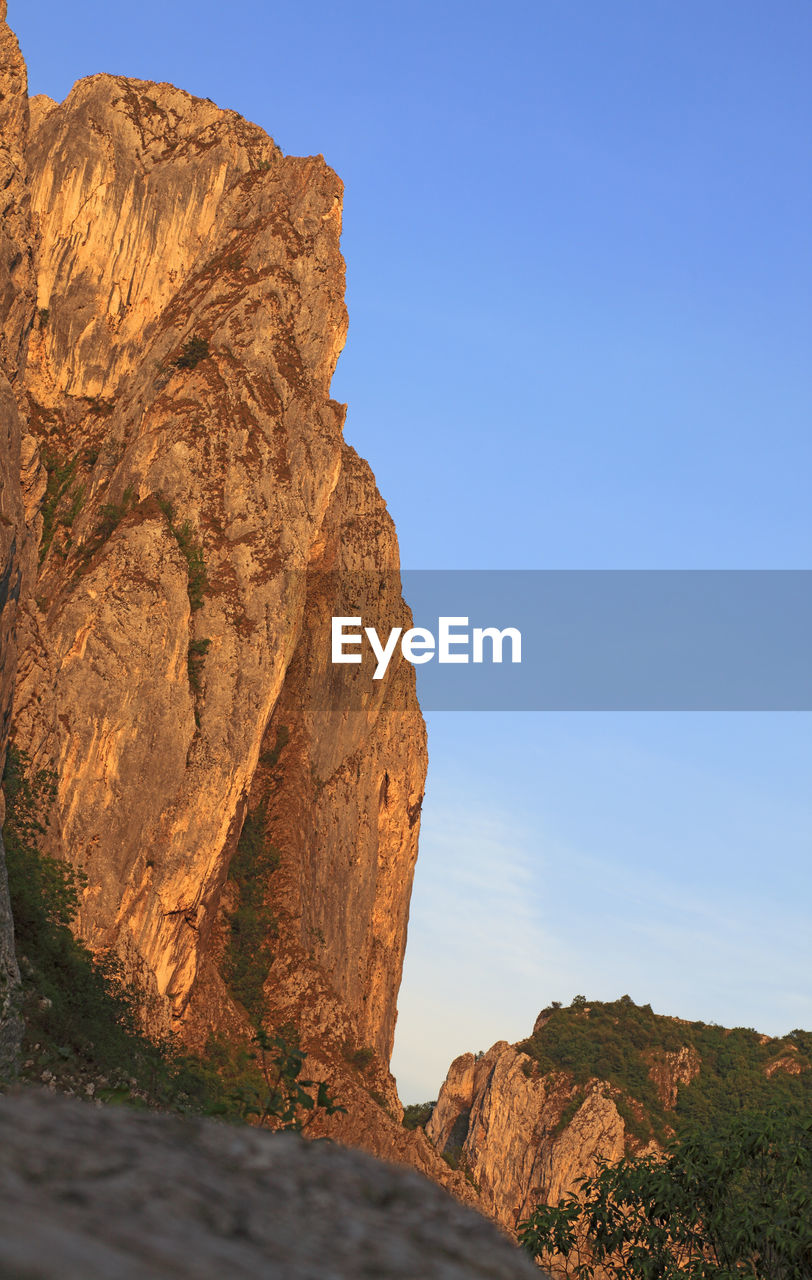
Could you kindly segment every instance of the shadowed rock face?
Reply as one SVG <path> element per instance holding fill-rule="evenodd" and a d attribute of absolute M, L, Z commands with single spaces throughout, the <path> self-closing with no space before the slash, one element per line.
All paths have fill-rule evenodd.
<path fill-rule="evenodd" d="M 140 1115 L 121 1109 L 100 1109 L 38 1093 L 0 1100 L 0 1273 L 51 1280 L 136 1280 L 149 1276 L 252 1280 L 321 1280 L 325 1277 L 378 1280 L 529 1280 L 542 1274 L 485 1220 L 415 1174 L 331 1144 L 306 1144 L 297 1137 Z"/>
<path fill-rule="evenodd" d="M 25 526 L 20 479 L 20 441 L 25 428 L 22 391 L 28 335 L 34 312 L 33 234 L 24 154 L 28 129 L 27 73 L 15 38 L 6 24 L 6 2 L 0 0 L 0 271 L 0 772 L 4 764 L 17 664 L 16 622 L 19 596 L 32 567 L 31 549 Z M 0 1074 L 13 1069 L 21 1028 L 14 1011 L 14 994 L 19 981 L 8 896 L 3 845 L 0 836 Z M 0 830 L 5 810 L 0 789 Z"/>
<path fill-rule="evenodd" d="M 115 946 L 155 998 L 155 1018 L 182 1020 L 193 1038 L 222 1023 L 227 996 L 216 972 L 223 885 L 247 807 L 261 802 L 282 863 L 273 883 L 281 936 L 267 991 L 275 1006 L 305 1005 L 310 1022 L 373 1050 L 386 1068 L 391 1050 L 426 764 L 425 733 L 409 668 L 394 669 L 365 711 L 328 720 L 323 711 L 330 651 L 313 643 L 313 626 L 331 612 L 329 578 L 314 578 L 314 570 L 393 570 L 386 580 L 394 622 L 403 619 L 395 531 L 369 469 L 341 439 L 345 408 L 329 398 L 330 381 L 347 331 L 340 245 L 342 185 L 321 158 L 286 158 L 258 127 L 172 87 L 98 75 L 77 84 L 63 105 L 34 99 L 29 157 L 33 203 L 39 223 L 38 316 L 27 376 L 32 421 L 25 473 L 30 519 L 40 538 L 40 577 L 26 610 L 15 726 L 20 746 L 59 777 L 51 846 L 88 876 L 78 926 L 92 947 Z M 287 746 L 272 770 L 262 763 L 272 752 L 281 726 Z"/>

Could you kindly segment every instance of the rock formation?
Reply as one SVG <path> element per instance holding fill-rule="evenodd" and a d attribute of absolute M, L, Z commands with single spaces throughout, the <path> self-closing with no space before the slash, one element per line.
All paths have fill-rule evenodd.
<path fill-rule="evenodd" d="M 440 1151 L 449 1151 L 468 1170 L 478 1189 L 481 1208 L 511 1230 L 540 1203 L 557 1203 L 565 1193 L 574 1189 L 578 1179 L 595 1171 L 597 1158 L 620 1159 L 625 1151 L 625 1127 L 607 1082 L 594 1080 L 572 1116 L 567 1116 L 568 1105 L 576 1098 L 576 1089 L 565 1073 L 533 1074 L 531 1057 L 500 1041 L 479 1059 L 467 1053 L 453 1061 L 426 1130 L 428 1138 Z"/>
<path fill-rule="evenodd" d="M 320 157 L 286 158 L 259 127 L 175 88 L 102 75 L 79 82 L 61 106 L 43 97 L 32 100 L 30 138 L 23 66 L 7 27 L 8 209 L 4 224 L 4 474 L 2 535 L 9 601 L 16 600 L 27 546 L 28 572 L 16 625 L 19 653 L 13 735 L 33 770 L 53 770 L 57 786 L 45 847 L 85 879 L 77 928 L 92 950 L 115 950 L 143 994 L 148 1025 L 203 1050 L 212 1035 L 244 1040 L 259 1017 L 269 1027 L 293 1022 L 310 1054 L 307 1067 L 349 1109 L 322 1126 L 336 1136 L 429 1170 L 471 1200 L 473 1190 L 441 1161 L 422 1133 L 406 1133 L 389 1067 L 426 768 L 425 732 L 410 665 L 394 663 L 372 692 L 337 700 L 329 648 L 329 616 L 362 608 L 405 626 L 395 531 L 368 467 L 342 439 L 345 408 L 330 399 L 330 382 L 346 334 L 340 181 Z M 241 893 L 258 879 L 265 936 L 240 943 Z M 13 673 L 13 611 L 5 609 L 3 716 L 8 714 Z M 238 877 L 233 870 L 249 827 L 262 855 Z M 244 967 L 248 947 L 253 1007 L 234 971 Z M 29 189 L 37 237 L 35 264 L 26 202 Z"/>
<path fill-rule="evenodd" d="M 812 1041 L 802 1030 L 774 1040 L 746 1028 L 727 1029 L 655 1014 L 648 1005 L 638 1006 L 626 996 L 614 1002 L 588 1004 L 579 996 L 570 1008 L 552 1005 L 539 1014 L 530 1037 L 516 1046 L 500 1041 L 483 1055 L 464 1054 L 452 1063 L 425 1132 L 431 1143 L 465 1171 L 478 1190 L 480 1207 L 510 1231 L 540 1203 L 555 1204 L 578 1187 L 579 1180 L 594 1173 L 601 1159 L 612 1163 L 625 1156 L 658 1151 L 685 1126 L 731 1108 L 808 1107 L 812 1092 Z"/>
<path fill-rule="evenodd" d="M 17 666 L 16 618 L 21 589 L 32 568 L 31 546 L 26 532 L 20 483 L 20 447 L 25 428 L 25 402 L 22 389 L 28 338 L 34 311 L 33 237 L 25 158 L 29 114 L 25 66 L 16 41 L 6 22 L 6 2 L 0 0 L 0 189 L 3 193 L 0 226 L 0 774 L 4 764 Z M 15 1011 L 15 996 L 19 981 L 9 905 L 3 845 L 0 834 L 0 1075 L 14 1068 L 21 1027 Z M 3 794 L 0 788 L 0 831 L 4 813 Z"/>
<path fill-rule="evenodd" d="M 263 764 L 283 727 L 285 778 L 273 794 L 273 838 L 281 851 L 280 892 L 300 950 L 313 952 L 356 1042 L 389 1062 L 426 762 L 424 728 L 407 669 L 382 684 L 375 704 L 334 724 L 327 719 L 328 650 L 314 651 L 314 617 L 330 605 L 317 588 L 315 570 L 398 570 L 396 536 L 369 470 L 342 441 L 344 409 L 329 398 L 330 380 L 347 331 L 340 250 L 341 183 L 320 158 L 285 158 L 259 127 L 173 88 L 100 75 L 77 84 L 63 105 L 34 100 L 29 157 L 33 202 L 39 225 L 38 320 L 26 377 L 37 457 L 27 466 L 42 560 L 36 589 L 27 605 L 15 720 L 16 739 L 37 766 L 52 766 L 59 780 L 50 847 L 87 876 L 79 928 L 93 948 L 116 946 L 165 1019 L 185 1020 L 216 924 L 228 867 L 250 801 L 269 772 Z M 403 617 L 394 572 L 391 606 Z M 388 712 L 401 685 L 400 711 Z"/>

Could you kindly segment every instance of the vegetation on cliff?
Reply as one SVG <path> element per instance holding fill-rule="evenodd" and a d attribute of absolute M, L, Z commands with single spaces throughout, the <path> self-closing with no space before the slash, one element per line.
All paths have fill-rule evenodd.
<path fill-rule="evenodd" d="M 424 1103 L 405 1105 L 402 1123 L 407 1130 L 414 1130 L 418 1128 L 424 1128 L 430 1118 L 437 1101 L 429 1101 Z"/>
<path fill-rule="evenodd" d="M 763 1280 L 798 1280 L 812 1272 L 812 1034 L 799 1030 L 775 1039 L 746 1028 L 731 1029 L 655 1015 L 649 1005 L 637 1006 L 627 995 L 614 1002 L 590 1002 L 578 995 L 567 1009 L 556 1003 L 541 1012 L 531 1037 L 517 1047 L 532 1058 L 526 1073 L 560 1073 L 577 1087 L 562 1123 L 570 1121 L 592 1079 L 607 1080 L 634 1146 L 620 1162 L 598 1161 L 597 1171 L 577 1180 L 575 1190 L 554 1204 L 541 1204 L 518 1226 L 522 1244 L 553 1273 L 585 1280 L 610 1275 L 617 1280 L 727 1280 L 748 1276 Z M 656 1140 L 665 1151 L 640 1151 L 640 1142 Z"/>
<path fill-rule="evenodd" d="M 180 1052 L 169 1036 L 157 1040 L 143 1033 L 140 1014 L 142 994 L 125 981 L 121 963 L 111 954 L 94 955 L 71 930 L 79 909 L 83 879 L 66 863 L 48 856 L 41 848 L 56 782 L 51 771 L 34 769 L 25 754 L 12 746 L 8 751 L 3 781 L 7 813 L 3 829 L 17 952 L 22 975 L 25 1024 L 23 1079 L 49 1084 L 61 1091 L 90 1095 L 104 1101 L 253 1121 L 276 1128 L 303 1129 L 317 1110 L 330 1115 L 340 1111 L 322 1083 L 301 1078 L 305 1057 L 294 1027 L 286 1027 L 269 1036 L 258 1024 L 251 1047 L 211 1040 L 205 1059 Z M 252 1007 L 268 967 L 262 947 L 267 923 L 250 895 L 233 917 L 232 955 L 238 987 Z M 259 817 L 246 820 L 247 831 L 237 853 L 244 889 L 256 867 Z"/>
<path fill-rule="evenodd" d="M 560 1072 L 568 1074 L 577 1086 L 596 1078 L 608 1081 L 617 1090 L 616 1103 L 632 1136 L 644 1142 L 652 1138 L 663 1141 L 672 1133 L 683 1134 L 693 1125 L 707 1124 L 734 1113 L 802 1105 L 812 1110 L 812 1034 L 798 1029 L 779 1039 L 766 1037 L 749 1028 L 728 1029 L 699 1022 L 688 1022 L 655 1014 L 649 1004 L 639 1006 L 627 996 L 613 1002 L 588 1001 L 577 996 L 570 1007 L 554 1005 L 542 1011 L 533 1034 L 517 1047 L 529 1055 L 541 1073 Z M 673 1106 L 663 1096 L 657 1080 L 658 1070 L 686 1049 L 697 1068 L 686 1077 L 675 1080 Z"/>
<path fill-rule="evenodd" d="M 747 1112 L 696 1128 L 662 1157 L 650 1154 L 611 1165 L 603 1163 L 594 1176 L 581 1179 L 578 1193 L 564 1198 L 557 1206 L 541 1205 L 519 1228 L 521 1244 L 553 1273 L 585 1280 L 610 1275 L 617 1280 L 662 1280 L 799 1280 L 812 1274 L 812 1120 L 808 1112 L 779 1110 L 768 1113 Z"/>
<path fill-rule="evenodd" d="M 261 1024 L 264 1009 L 263 988 L 273 960 L 273 940 L 277 934 L 276 916 L 267 900 L 267 880 L 279 866 L 280 856 L 275 847 L 267 843 L 265 833 L 266 809 L 265 804 L 259 804 L 255 810 L 246 814 L 236 851 L 229 868 L 229 879 L 234 887 L 235 903 L 227 918 L 229 929 L 226 949 L 222 964 L 223 974 L 230 992 L 243 1006 L 254 1024 Z"/>
<path fill-rule="evenodd" d="M 59 1080 L 106 1099 L 142 1098 L 157 1105 L 170 1104 L 181 1109 L 204 1109 L 207 1092 L 203 1079 L 195 1077 L 190 1065 L 173 1055 L 169 1044 L 158 1045 L 139 1032 L 136 993 L 124 982 L 120 964 L 110 955 L 94 956 L 70 929 L 78 911 L 83 880 L 68 864 L 48 856 L 40 847 L 56 782 L 49 770 L 34 771 L 24 754 L 10 746 L 3 781 L 7 807 L 3 835 L 5 845 L 17 951 L 22 977 L 26 1032 L 23 1047 L 25 1077 L 44 1081 Z"/>

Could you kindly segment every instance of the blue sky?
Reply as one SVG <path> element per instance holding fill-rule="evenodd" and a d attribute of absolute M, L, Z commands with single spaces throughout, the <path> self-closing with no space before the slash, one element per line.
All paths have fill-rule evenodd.
<path fill-rule="evenodd" d="M 228 11 L 206 0 L 130 5 L 10 0 L 8 13 L 29 62 L 32 91 L 62 98 L 76 77 L 101 70 L 173 82 L 258 121 L 288 153 L 323 153 L 344 180 L 350 336 L 334 382 L 334 396 L 350 404 L 346 436 L 370 461 L 398 526 L 404 565 L 413 568 L 805 568 L 810 567 L 812 188 L 808 151 L 812 9 L 799 2 L 602 0 L 407 5 L 233 2 Z M 629 994 L 660 1011 L 777 1031 L 812 1023 L 809 942 L 812 728 L 809 715 L 433 715 L 429 719 L 431 763 L 394 1067 L 407 1101 L 433 1095 L 455 1053 L 523 1035 L 549 999 Z"/>

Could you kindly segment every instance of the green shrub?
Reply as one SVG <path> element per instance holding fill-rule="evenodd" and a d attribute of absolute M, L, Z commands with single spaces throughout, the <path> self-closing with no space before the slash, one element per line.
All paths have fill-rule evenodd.
<path fill-rule="evenodd" d="M 350 1063 L 360 1072 L 364 1072 L 374 1060 L 375 1056 L 375 1051 L 370 1047 L 364 1047 L 354 1048 L 350 1045 L 345 1045 L 344 1050 L 344 1058 Z"/>
<path fill-rule="evenodd" d="M 173 526 L 173 531 L 179 547 L 186 560 L 188 576 L 188 594 L 191 608 L 193 612 L 202 607 L 204 594 L 208 586 L 207 574 L 201 545 L 194 540 L 194 532 L 191 522 L 187 520 L 179 526 Z"/>
<path fill-rule="evenodd" d="M 186 520 L 179 524 L 175 523 L 173 505 L 159 493 L 156 497 L 159 506 L 166 518 L 170 531 L 175 538 L 186 561 L 187 569 L 187 589 L 191 610 L 195 611 L 202 607 L 204 595 L 208 587 L 207 573 L 201 544 L 195 540 L 194 530 L 190 521 Z"/>
<path fill-rule="evenodd" d="M 553 1136 L 559 1135 L 569 1125 L 582 1104 L 584 1100 L 584 1090 L 578 1089 L 571 1099 L 567 1103 L 562 1112 L 557 1122 L 551 1131 Z"/>
<path fill-rule="evenodd" d="M 133 507 L 135 499 L 135 492 L 133 486 L 127 486 L 123 492 L 121 502 L 101 504 L 97 522 L 94 530 L 88 541 L 81 549 L 81 565 L 85 568 L 96 553 L 110 537 L 123 519 Z"/>
<path fill-rule="evenodd" d="M 346 1112 L 346 1108 L 335 1103 L 325 1083 L 300 1078 L 307 1052 L 301 1046 L 296 1028 L 289 1024 L 273 1034 L 258 1026 L 252 1041 L 255 1051 L 252 1056 L 261 1079 L 261 1087 L 246 1089 L 239 1098 L 243 1119 L 255 1118 L 259 1125 L 279 1129 L 301 1131 L 308 1127 L 319 1110 L 329 1116 Z"/>
<path fill-rule="evenodd" d="M 70 528 L 84 505 L 85 489 L 85 485 L 81 484 L 75 487 L 69 495 L 71 500 L 68 508 L 59 517 L 59 523 L 66 528 Z"/>
<path fill-rule="evenodd" d="M 211 641 L 208 637 L 196 640 L 191 640 L 188 649 L 187 663 L 189 683 L 194 693 L 199 693 L 201 683 L 200 679 L 205 656 L 210 648 Z"/>
<path fill-rule="evenodd" d="M 419 1104 L 410 1104 L 404 1108 L 403 1127 L 409 1130 L 414 1130 L 420 1127 L 424 1129 L 430 1119 L 436 1104 L 436 1100 Z"/>
<path fill-rule="evenodd" d="M 191 370 L 204 359 L 208 357 L 210 353 L 207 339 L 199 336 L 193 336 L 183 346 L 180 354 L 172 363 L 175 368 L 186 370 Z"/>
<path fill-rule="evenodd" d="M 47 476 L 45 492 L 41 509 L 43 524 L 39 553 L 39 562 L 42 563 L 51 545 L 57 525 L 57 512 L 61 501 L 73 482 L 79 463 L 77 456 L 69 460 L 59 458 L 58 453 L 44 447 L 41 455 Z"/>
<path fill-rule="evenodd" d="M 223 975 L 232 995 L 242 1004 L 256 1025 L 260 1024 L 264 1011 L 264 984 L 273 960 L 272 942 L 279 932 L 276 917 L 267 900 L 268 881 L 279 865 L 280 853 L 265 839 L 266 807 L 261 803 L 254 812 L 247 814 L 229 870 L 229 879 L 235 885 L 236 903 L 228 917 L 228 936 L 223 962 Z"/>
<path fill-rule="evenodd" d="M 289 741 L 289 730 L 286 725 L 277 726 L 275 743 L 273 748 L 261 753 L 260 762 L 265 768 L 271 769 L 275 767 L 278 761 L 282 751 Z"/>

